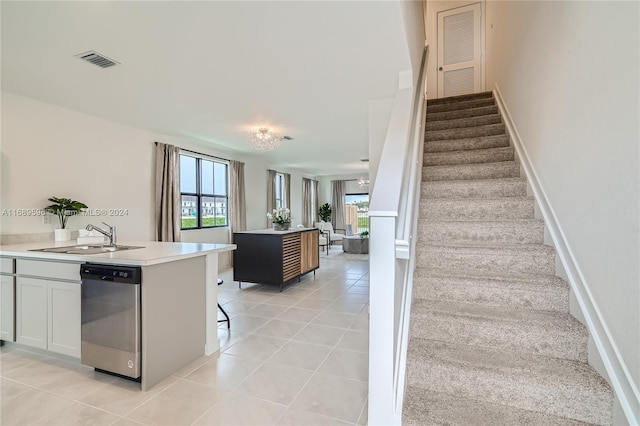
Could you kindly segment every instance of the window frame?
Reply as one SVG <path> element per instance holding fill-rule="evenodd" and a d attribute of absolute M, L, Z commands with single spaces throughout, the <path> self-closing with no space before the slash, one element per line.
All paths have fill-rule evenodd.
<path fill-rule="evenodd" d="M 179 155 L 196 159 L 195 171 L 196 173 L 195 182 L 196 192 L 183 192 L 180 184 L 181 216 L 181 231 L 185 231 L 205 229 L 229 227 L 229 162 L 222 160 L 194 153 L 181 151 Z M 182 221 L 182 201 L 184 196 L 196 197 L 196 206 L 195 208 L 198 213 L 196 217 L 196 226 L 192 227 L 184 228 Z M 213 175 L 212 190 L 212 194 L 202 192 L 202 161 L 208 161 L 213 163 L 212 171 Z M 215 194 L 215 163 L 225 166 L 225 185 L 226 195 Z M 214 203 L 214 225 L 202 225 L 203 216 L 202 212 L 203 208 L 203 198 L 212 198 Z M 215 225 L 215 205 L 216 199 L 225 199 L 225 225 Z"/>

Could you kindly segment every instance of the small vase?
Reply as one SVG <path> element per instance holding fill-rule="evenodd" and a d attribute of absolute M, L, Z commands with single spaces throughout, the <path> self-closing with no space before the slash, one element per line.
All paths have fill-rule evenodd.
<path fill-rule="evenodd" d="M 276 231 L 284 231 L 289 230 L 290 224 L 291 223 L 273 223 L 273 230 Z"/>
<path fill-rule="evenodd" d="M 54 230 L 55 234 L 55 241 L 67 241 L 71 239 L 71 233 L 69 229 L 56 229 Z"/>

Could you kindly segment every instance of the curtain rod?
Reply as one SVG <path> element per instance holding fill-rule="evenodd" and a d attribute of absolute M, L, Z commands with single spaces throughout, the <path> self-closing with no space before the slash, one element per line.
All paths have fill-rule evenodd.
<path fill-rule="evenodd" d="M 208 157 L 213 158 L 220 160 L 227 161 L 231 161 L 231 160 L 224 158 L 211 155 L 191 150 L 186 149 L 179 147 L 180 150 L 183 151 L 191 153 Z M 158 141 L 154 142 L 157 147 Z"/>

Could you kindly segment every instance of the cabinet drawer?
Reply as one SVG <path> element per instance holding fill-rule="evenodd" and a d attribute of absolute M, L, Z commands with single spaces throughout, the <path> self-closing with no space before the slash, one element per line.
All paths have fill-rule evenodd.
<path fill-rule="evenodd" d="M 15 273 L 15 263 L 13 258 L 7 258 L 3 257 L 1 258 L 0 259 L 0 273 L 8 274 L 12 274 Z"/>
<path fill-rule="evenodd" d="M 24 275 L 40 277 L 51 279 L 57 279 L 75 281 L 80 282 L 80 263 L 71 263 L 51 262 L 47 261 L 18 259 L 16 262 L 16 271 L 18 275 Z"/>

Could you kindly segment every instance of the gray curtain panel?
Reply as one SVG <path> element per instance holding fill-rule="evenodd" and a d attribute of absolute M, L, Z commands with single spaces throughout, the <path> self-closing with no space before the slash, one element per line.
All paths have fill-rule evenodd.
<path fill-rule="evenodd" d="M 271 212 L 275 209 L 276 203 L 276 170 L 267 170 L 267 212 Z M 267 217 L 267 227 L 271 227 L 272 223 Z"/>
<path fill-rule="evenodd" d="M 346 221 L 345 216 L 345 181 L 341 180 L 337 180 L 335 181 L 331 181 L 332 185 L 332 222 L 334 229 L 340 229 L 344 230 Z"/>
<path fill-rule="evenodd" d="M 246 231 L 246 201 L 245 188 L 244 163 L 239 161 L 231 160 L 230 163 L 230 205 L 229 207 L 231 215 L 231 232 Z"/>
<path fill-rule="evenodd" d="M 156 143 L 155 189 L 155 217 L 156 237 L 157 241 L 174 242 L 180 242 L 181 220 L 180 167 L 179 148 L 168 144 Z"/>
<path fill-rule="evenodd" d="M 288 208 L 291 210 L 291 178 L 290 174 L 286 173 L 283 173 L 284 179 L 284 198 L 283 206 Z"/>
<path fill-rule="evenodd" d="M 313 205 L 311 211 L 312 209 L 313 218 L 311 224 L 312 226 L 319 218 L 318 216 L 319 202 L 318 181 L 313 179 L 312 184 L 312 192 L 313 196 L 312 197 Z"/>
<path fill-rule="evenodd" d="M 302 183 L 303 210 L 303 225 L 306 227 L 311 227 L 313 223 L 315 212 L 313 204 L 313 195 L 312 180 L 307 178 L 303 178 Z"/>

